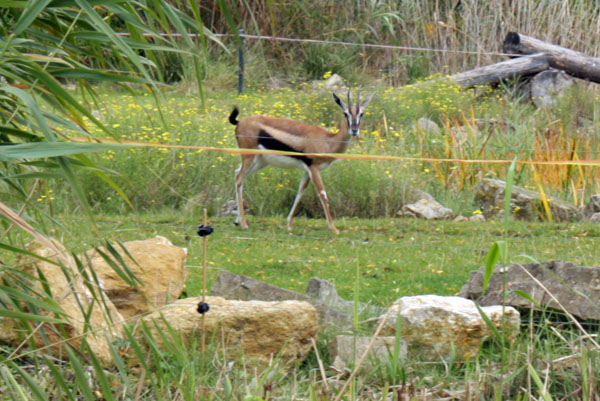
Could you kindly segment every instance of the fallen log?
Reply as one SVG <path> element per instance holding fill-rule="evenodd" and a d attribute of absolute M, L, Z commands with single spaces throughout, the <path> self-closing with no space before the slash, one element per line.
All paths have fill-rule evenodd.
<path fill-rule="evenodd" d="M 527 55 L 543 53 L 548 57 L 548 61 L 551 67 L 562 70 L 572 76 L 582 79 L 588 80 L 596 83 L 600 83 L 600 58 L 595 57 L 591 57 L 579 52 L 530 37 L 514 32 L 509 32 L 506 37 L 503 44 L 503 51 L 506 53 Z"/>
<path fill-rule="evenodd" d="M 503 80 L 532 75 L 548 69 L 550 67 L 547 56 L 543 54 L 535 54 L 527 56 L 520 57 L 489 65 L 449 76 L 461 86 L 467 88 L 482 85 L 486 85 L 495 84 Z"/>

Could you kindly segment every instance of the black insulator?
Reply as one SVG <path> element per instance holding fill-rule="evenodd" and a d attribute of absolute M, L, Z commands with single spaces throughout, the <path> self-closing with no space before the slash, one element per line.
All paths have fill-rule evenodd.
<path fill-rule="evenodd" d="M 203 314 L 209 311 L 210 308 L 209 304 L 203 302 L 199 302 L 198 305 L 197 309 L 198 313 Z"/>
<path fill-rule="evenodd" d="M 211 234 L 214 231 L 212 227 L 207 225 L 208 226 L 206 226 L 202 224 L 198 226 L 197 230 L 197 234 L 201 237 L 207 236 Z"/>

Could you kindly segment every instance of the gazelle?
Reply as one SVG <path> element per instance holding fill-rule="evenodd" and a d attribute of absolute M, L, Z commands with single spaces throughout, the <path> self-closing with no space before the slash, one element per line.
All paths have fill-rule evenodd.
<path fill-rule="evenodd" d="M 235 184 L 238 215 L 235 222 L 244 228 L 248 227 L 244 212 L 243 197 L 243 189 L 244 179 L 268 165 L 284 168 L 298 168 L 305 171 L 292 207 L 287 217 L 288 231 L 293 229 L 292 221 L 297 211 L 304 192 L 311 180 L 313 181 L 326 216 L 329 227 L 335 234 L 339 233 L 333 222 L 329 208 L 328 199 L 320 173 L 337 159 L 330 157 L 309 155 L 317 153 L 342 153 L 347 150 L 351 137 L 359 137 L 361 120 L 365 109 L 372 99 L 373 93 L 361 102 L 359 91 L 354 106 L 351 102 L 351 94 L 348 90 L 347 105 L 333 92 L 333 100 L 343 111 L 345 119 L 337 133 L 333 133 L 322 127 L 310 125 L 293 120 L 260 115 L 251 116 L 238 121 L 239 110 L 235 106 L 229 117 L 230 124 L 236 125 L 235 135 L 239 148 L 296 152 L 308 155 L 242 154 L 242 164 L 235 172 Z"/>

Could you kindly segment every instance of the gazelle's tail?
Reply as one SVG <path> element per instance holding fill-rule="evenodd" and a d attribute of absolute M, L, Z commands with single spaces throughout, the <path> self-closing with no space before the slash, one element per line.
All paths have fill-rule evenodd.
<path fill-rule="evenodd" d="M 236 125 L 240 122 L 236 119 L 239 114 L 239 109 L 235 106 L 232 111 L 229 117 L 229 121 L 232 125 Z"/>

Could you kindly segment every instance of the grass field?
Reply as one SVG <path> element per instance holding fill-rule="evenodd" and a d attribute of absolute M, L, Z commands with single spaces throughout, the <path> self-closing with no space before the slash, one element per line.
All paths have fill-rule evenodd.
<path fill-rule="evenodd" d="M 315 276 L 332 281 L 343 298 L 352 299 L 357 268 L 360 273 L 360 300 L 386 306 L 401 296 L 423 294 L 455 295 L 466 281 L 470 272 L 483 266 L 490 246 L 496 241 L 505 239 L 504 225 L 496 222 L 473 222 L 427 221 L 416 219 L 371 219 L 343 218 L 335 220 L 341 232 L 338 237 L 331 234 L 323 218 L 298 218 L 293 232 L 288 234 L 283 217 L 261 218 L 249 216 L 249 230 L 244 230 L 233 225 L 233 217 L 211 218 L 210 223 L 216 231 L 208 239 L 208 289 L 220 269 L 249 276 L 281 287 L 304 292 L 308 279 Z M 567 223 L 558 224 L 513 222 L 506 236 L 509 252 L 508 263 L 516 262 L 545 261 L 559 259 L 583 265 L 598 265 L 599 252 L 597 246 L 600 229 L 599 225 Z M 124 241 L 141 239 L 161 235 L 167 237 L 176 245 L 187 248 L 189 252 L 187 263 L 190 274 L 187 285 L 187 296 L 198 296 L 202 287 L 202 240 L 195 233 L 196 226 L 202 222 L 201 212 L 187 213 L 163 212 L 165 213 L 98 216 L 98 227 L 104 238 Z M 87 220 L 62 215 L 59 219 L 70 234 L 66 241 L 74 250 L 98 245 L 97 236 L 91 229 Z"/>

